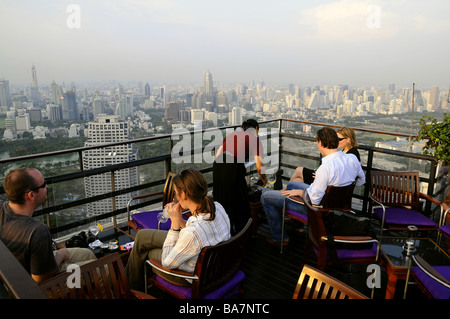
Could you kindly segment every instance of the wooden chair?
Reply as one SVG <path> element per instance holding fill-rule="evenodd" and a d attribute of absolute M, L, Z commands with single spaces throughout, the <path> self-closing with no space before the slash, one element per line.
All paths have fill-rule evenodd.
<path fill-rule="evenodd" d="M 304 198 L 304 203 L 307 208 L 308 218 L 308 233 L 305 251 L 304 263 L 307 262 L 310 251 L 314 250 L 317 256 L 317 267 L 323 271 L 328 264 L 333 263 L 333 258 L 330 258 L 327 231 L 325 225 L 323 216 L 335 208 L 332 207 L 325 208 L 318 206 L 313 206 L 306 190 Z M 369 264 L 377 262 L 378 258 L 379 248 L 378 241 L 369 236 L 339 236 L 339 234 L 333 234 L 335 243 L 358 244 L 372 244 L 370 248 L 366 249 L 353 249 L 349 248 L 341 249 L 337 248 L 336 251 L 337 258 L 339 263 L 352 264 Z M 341 187 L 332 194 L 334 198 L 329 201 L 337 205 L 339 197 L 345 198 L 347 192 L 352 189 L 350 185 L 345 187 Z"/>
<path fill-rule="evenodd" d="M 177 269 L 168 269 L 163 267 L 160 260 L 150 259 L 146 263 L 155 269 L 164 273 L 192 280 L 192 286 L 185 287 L 173 284 L 158 275 L 153 276 L 150 281 L 157 287 L 162 290 L 177 298 L 184 299 L 222 299 L 227 298 L 236 293 L 241 292 L 240 286 L 246 275 L 240 269 L 245 253 L 247 239 L 252 231 L 251 227 L 252 219 L 250 218 L 244 228 L 237 234 L 228 240 L 214 246 L 204 247 L 201 251 L 196 264 L 195 269 L 193 274 L 188 273 Z"/>
<path fill-rule="evenodd" d="M 431 299 L 450 299 L 450 266 L 435 266 L 433 267 L 426 262 L 423 258 L 418 255 L 413 255 L 412 259 L 416 264 L 418 266 L 410 268 L 414 278 L 415 282 L 421 291 Z"/>
<path fill-rule="evenodd" d="M 369 299 L 368 297 L 353 288 L 331 276 L 306 264 L 305 264 L 300 275 L 300 276 L 293 295 L 293 299 Z"/>
<path fill-rule="evenodd" d="M 320 205 L 324 208 L 332 207 L 337 209 L 338 208 L 345 210 L 351 210 L 352 197 L 356 182 L 353 182 L 352 184 L 345 188 L 336 187 L 332 186 L 328 186 L 324 195 L 321 201 Z M 287 201 L 291 201 L 300 204 L 304 205 L 304 200 L 299 196 L 289 196 L 285 198 L 282 213 L 282 233 L 281 238 L 284 238 L 285 224 L 285 217 L 289 217 L 298 221 L 306 225 L 308 224 L 308 215 L 303 212 L 285 208 Z M 281 245 L 280 252 L 283 253 L 283 241 L 281 241 Z"/>
<path fill-rule="evenodd" d="M 127 204 L 127 209 L 128 221 L 127 225 L 136 230 L 137 231 L 141 229 L 149 228 L 154 229 L 163 229 L 168 230 L 170 227 L 170 220 L 162 225 L 157 219 L 157 215 L 163 210 L 148 211 L 146 212 L 136 213 L 130 216 L 130 206 L 133 201 L 154 196 L 158 196 L 162 195 L 163 198 L 162 203 L 162 208 L 168 203 L 172 201 L 174 197 L 174 189 L 172 181 L 176 174 L 177 173 L 169 172 L 166 179 L 163 192 L 157 192 L 140 195 L 133 197 Z"/>
<path fill-rule="evenodd" d="M 382 236 L 384 227 L 393 230 L 407 230 L 408 225 L 413 225 L 417 227 L 419 231 L 436 230 L 436 223 L 431 219 L 419 212 L 420 208 L 420 197 L 430 201 L 437 205 L 441 204 L 433 198 L 420 192 L 419 187 L 419 175 L 418 171 L 410 172 L 371 171 L 371 175 L 369 201 L 369 209 L 377 219 L 381 220 L 381 231 L 380 236 Z"/>
<path fill-rule="evenodd" d="M 440 242 L 443 235 L 446 239 L 446 244 L 447 252 L 450 253 L 450 190 L 440 205 L 440 211 L 441 209 L 438 228 L 439 229 L 438 236 L 438 242 Z"/>
<path fill-rule="evenodd" d="M 80 266 L 80 287 L 68 288 L 67 282 L 74 283 L 69 276 L 75 275 L 75 273 L 69 272 L 62 273 L 47 280 L 39 285 L 42 290 L 52 299 L 130 299 L 134 298 L 141 299 L 156 299 L 147 294 L 134 290 L 130 289 L 123 264 L 120 255 L 116 252 L 84 265 Z"/>

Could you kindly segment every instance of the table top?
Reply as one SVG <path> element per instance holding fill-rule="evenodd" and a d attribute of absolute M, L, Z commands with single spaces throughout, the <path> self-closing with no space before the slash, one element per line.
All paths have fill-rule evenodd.
<path fill-rule="evenodd" d="M 408 265 L 408 261 L 406 251 L 402 248 L 408 238 L 404 237 L 382 237 L 380 240 L 380 248 L 383 255 L 385 257 L 392 267 L 406 268 Z M 440 248 L 434 241 L 428 238 L 413 238 L 416 251 L 414 254 L 419 255 L 431 265 L 434 266 L 450 265 L 450 258 L 445 251 Z"/>
<path fill-rule="evenodd" d="M 134 241 L 135 236 L 137 232 L 133 230 L 129 231 L 128 226 L 123 227 L 113 227 L 105 229 L 99 233 L 97 237 L 102 243 L 107 244 L 111 241 L 117 241 L 119 246 Z M 97 257 L 99 257 L 116 251 L 123 252 L 118 249 L 114 251 L 110 251 L 107 249 L 96 248 L 92 250 Z"/>

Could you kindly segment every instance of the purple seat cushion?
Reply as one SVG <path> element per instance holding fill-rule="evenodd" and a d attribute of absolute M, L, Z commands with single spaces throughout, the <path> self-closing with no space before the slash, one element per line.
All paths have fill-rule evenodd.
<path fill-rule="evenodd" d="M 158 213 L 162 212 L 162 210 L 156 210 L 154 211 L 150 211 L 146 212 L 136 213 L 131 216 L 132 219 L 138 227 L 138 228 L 143 229 L 158 229 L 158 221 L 157 217 Z M 170 219 L 165 223 L 161 223 L 160 228 L 162 230 L 169 230 L 171 226 L 171 221 Z M 184 214 L 182 219 L 186 220 L 189 218 Z"/>
<path fill-rule="evenodd" d="M 373 243 L 372 247 L 369 249 L 336 249 L 336 254 L 337 252 L 338 259 L 343 260 L 357 259 L 366 258 L 375 258 L 376 256 L 377 251 L 377 247 L 376 243 Z M 317 250 L 318 249 L 314 248 L 314 251 L 317 256 Z M 330 259 L 330 256 L 328 256 L 328 259 Z M 349 246 L 351 245 L 350 243 Z"/>
<path fill-rule="evenodd" d="M 430 277 L 426 274 L 418 267 L 412 267 L 411 271 L 412 271 L 417 278 L 435 299 L 450 299 L 450 289 L 439 283 Z M 434 266 L 433 268 L 440 274 L 445 278 L 450 281 L 450 266 Z"/>
<path fill-rule="evenodd" d="M 308 223 L 308 219 L 307 215 L 297 211 L 286 209 L 286 215 L 288 214 L 293 216 L 297 219 L 301 221 L 302 223 L 306 224 Z"/>
<path fill-rule="evenodd" d="M 219 288 L 203 296 L 203 299 L 225 299 L 231 296 L 236 293 L 242 282 L 245 278 L 244 271 L 238 270 L 237 272 L 229 281 Z M 191 287 L 180 286 L 171 283 L 159 276 L 156 276 L 156 281 L 168 289 L 183 297 L 187 299 L 191 299 Z"/>
<path fill-rule="evenodd" d="M 162 210 L 157 210 L 153 211 L 150 211 L 146 212 L 136 213 L 131 216 L 132 219 L 138 227 L 138 228 L 143 229 L 157 229 L 158 227 L 158 221 L 157 217 L 158 213 L 162 212 Z M 160 229 L 163 230 L 169 230 L 171 225 L 171 223 L 170 219 L 165 223 L 161 223 Z"/>
<path fill-rule="evenodd" d="M 432 227 L 436 227 L 436 223 L 431 219 L 416 211 L 404 208 L 391 208 L 387 207 L 385 215 L 385 223 L 390 224 L 402 225 L 406 226 L 410 225 Z M 375 208 L 374 211 L 375 215 L 378 219 L 382 220 L 383 212 L 382 208 Z"/>
<path fill-rule="evenodd" d="M 338 249 L 336 250 L 338 258 L 343 260 L 350 259 L 371 258 L 375 258 L 377 251 L 377 247 L 376 243 L 373 243 L 372 247 L 368 249 Z M 350 243 L 349 246 L 351 245 Z"/>
<path fill-rule="evenodd" d="M 445 236 L 450 237 L 450 225 L 444 225 L 439 228 L 439 229 Z"/>

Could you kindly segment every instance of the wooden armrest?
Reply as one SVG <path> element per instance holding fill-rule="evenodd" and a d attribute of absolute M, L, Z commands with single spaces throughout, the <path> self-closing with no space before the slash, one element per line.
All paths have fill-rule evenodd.
<path fill-rule="evenodd" d="M 437 205 L 441 205 L 441 202 L 439 201 L 435 198 L 426 194 L 420 192 L 419 195 L 419 196 L 424 198 L 429 201 L 430 201 L 435 204 Z"/>
<path fill-rule="evenodd" d="M 288 196 L 287 199 L 288 199 L 299 204 L 304 204 L 304 201 L 302 197 L 298 196 Z"/>
<path fill-rule="evenodd" d="M 376 196 L 372 194 L 369 194 L 369 200 L 373 200 L 374 201 L 378 204 L 383 205 L 381 200 Z"/>
<path fill-rule="evenodd" d="M 352 242 L 356 243 L 363 242 L 378 242 L 378 241 L 369 236 L 333 236 L 334 240 L 334 241 L 339 242 L 339 241 L 344 242 Z M 321 239 L 326 241 L 327 240 L 328 240 L 327 236 L 322 236 Z"/>
<path fill-rule="evenodd" d="M 413 259 L 419 267 L 420 268 L 428 275 L 437 281 L 440 282 L 450 288 L 450 282 L 444 277 L 439 273 L 428 263 L 421 257 L 417 255 L 413 255 L 412 257 Z"/>
<path fill-rule="evenodd" d="M 146 198 L 151 196 L 162 195 L 165 193 L 163 192 L 154 192 L 156 193 L 151 193 L 140 195 L 138 195 L 132 198 L 134 200 L 139 199 Z"/>
<path fill-rule="evenodd" d="M 151 259 L 146 261 L 149 265 L 158 270 L 167 274 L 174 275 L 172 276 L 180 277 L 188 279 L 198 279 L 198 277 L 188 272 L 178 269 L 170 269 L 162 266 L 162 264 L 161 260 L 155 259 Z"/>
<path fill-rule="evenodd" d="M 156 298 L 150 295 L 143 292 L 138 291 L 136 290 L 130 289 L 130 293 L 135 297 L 139 299 L 156 299 Z"/>

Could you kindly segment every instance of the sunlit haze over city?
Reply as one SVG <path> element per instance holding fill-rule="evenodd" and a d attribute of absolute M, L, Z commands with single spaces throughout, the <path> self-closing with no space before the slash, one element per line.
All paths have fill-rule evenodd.
<path fill-rule="evenodd" d="M 2 44 L 0 52 L 0 77 L 9 80 L 10 86 L 31 85 L 31 66 L 35 64 L 40 85 L 49 86 L 52 81 L 84 85 L 105 81 L 117 81 L 125 85 L 130 81 L 142 81 L 151 85 L 203 83 L 204 74 L 209 70 L 214 76 L 215 85 L 264 80 L 267 84 L 326 85 L 345 84 L 362 87 L 387 87 L 391 83 L 401 86 L 411 87 L 413 83 L 425 90 L 435 85 L 447 90 L 450 80 L 450 43 L 448 39 L 450 4 L 448 0 L 421 1 L 417 0 L 375 0 L 363 1 L 355 0 L 315 1 L 282 0 L 278 1 L 258 0 L 235 1 L 180 0 L 54 1 L 43 0 L 37 1 L 1 0 L 0 5 L 0 25 Z"/>

